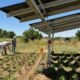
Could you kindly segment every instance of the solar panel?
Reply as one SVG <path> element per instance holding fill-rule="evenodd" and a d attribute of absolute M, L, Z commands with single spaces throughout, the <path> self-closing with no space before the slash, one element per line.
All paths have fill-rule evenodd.
<path fill-rule="evenodd" d="M 42 11 L 42 9 L 38 1 L 39 0 L 35 0 L 37 5 L 38 5 L 38 6 L 40 10 L 44 16 L 44 17 L 51 16 L 52 15 L 61 13 L 74 10 L 79 9 L 80 9 L 80 0 L 41 0 L 44 8 L 46 12 L 45 15 Z M 5 7 L 1 8 L 0 9 L 1 10 L 7 13 L 9 17 L 10 16 L 13 16 L 17 18 L 21 21 L 23 21 L 21 22 L 32 20 L 41 18 L 39 16 L 35 14 L 34 10 L 30 7 L 28 3 L 26 1 L 21 3 L 20 3 Z"/>
<path fill-rule="evenodd" d="M 74 14 L 72 15 L 71 15 L 59 18 L 50 20 L 49 21 L 50 26 L 48 26 L 43 22 L 41 22 L 30 24 L 32 28 L 34 28 L 46 33 L 48 33 L 49 27 L 52 33 L 54 32 L 54 33 L 63 31 L 71 29 L 79 28 L 80 26 L 80 14 Z"/>

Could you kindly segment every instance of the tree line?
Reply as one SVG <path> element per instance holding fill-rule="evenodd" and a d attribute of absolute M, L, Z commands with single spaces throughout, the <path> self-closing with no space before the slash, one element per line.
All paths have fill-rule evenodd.
<path fill-rule="evenodd" d="M 1 29 L 0 30 L 0 38 L 13 38 L 13 36 L 17 35 L 12 31 L 8 31 Z"/>
<path fill-rule="evenodd" d="M 25 30 L 23 33 L 22 37 L 25 42 L 28 42 L 30 40 L 40 39 L 43 38 L 42 34 L 38 32 L 40 31 L 36 31 L 33 29 L 28 29 L 30 30 Z M 12 31 L 8 31 L 1 29 L 0 30 L 0 38 L 13 38 L 13 36 L 17 35 Z M 76 37 L 79 41 L 80 39 L 80 30 L 78 30 L 75 34 L 75 39 Z M 66 38 L 62 38 L 65 39 L 65 41 L 70 41 L 71 37 L 66 37 Z M 55 37 L 54 39 L 59 40 L 57 39 L 62 39 L 61 37 Z"/>
<path fill-rule="evenodd" d="M 75 38 L 79 40 L 80 42 L 80 30 L 78 30 L 75 34 L 75 36 L 73 37 L 55 37 L 54 40 L 59 40 L 63 39 L 65 41 L 69 41 L 73 38 Z"/>
<path fill-rule="evenodd" d="M 77 38 L 80 42 L 80 30 L 78 30 L 75 34 L 75 38 Z M 65 40 L 70 41 L 71 38 L 67 37 L 66 39 L 65 37 Z"/>

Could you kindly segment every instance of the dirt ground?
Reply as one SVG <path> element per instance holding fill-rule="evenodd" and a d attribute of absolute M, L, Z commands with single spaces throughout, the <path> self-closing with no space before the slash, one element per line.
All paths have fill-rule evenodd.
<path fill-rule="evenodd" d="M 32 66 L 32 70 L 31 68 L 28 72 L 26 72 L 17 78 L 17 80 L 30 80 L 30 78 L 35 72 L 37 67 L 38 67 L 39 64 L 43 56 L 44 55 L 40 54 L 36 61 L 37 62 L 33 65 L 35 66 Z M 33 80 L 38 80 L 39 79 L 35 79 Z M 45 80 L 44 78 L 43 80 Z M 31 79 L 32 80 L 34 79 Z M 42 79 L 41 78 L 41 80 L 42 80 Z"/>
<path fill-rule="evenodd" d="M 40 74 L 36 74 L 33 78 L 32 80 L 51 80 L 45 76 L 46 75 Z"/>

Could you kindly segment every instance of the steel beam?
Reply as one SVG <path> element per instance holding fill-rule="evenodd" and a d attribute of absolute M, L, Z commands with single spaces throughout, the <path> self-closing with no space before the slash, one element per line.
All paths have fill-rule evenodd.
<path fill-rule="evenodd" d="M 43 15 L 38 6 L 34 0 L 26 0 L 26 1 L 30 6 L 39 18 L 41 18 L 41 19 L 48 27 L 49 25 L 46 21 Z"/>
<path fill-rule="evenodd" d="M 34 0 L 26 0 L 26 1 L 30 6 L 36 14 L 36 15 L 40 16 L 38 17 L 40 18 L 44 21 L 45 21 L 44 17 L 39 8 Z"/>

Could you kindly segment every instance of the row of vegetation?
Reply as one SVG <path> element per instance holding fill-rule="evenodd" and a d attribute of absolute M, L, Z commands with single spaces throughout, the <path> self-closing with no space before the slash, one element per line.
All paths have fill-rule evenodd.
<path fill-rule="evenodd" d="M 2 59 L 0 59 L 0 80 L 16 80 L 17 74 L 18 76 L 21 75 L 23 72 L 24 71 L 20 69 L 23 67 L 24 67 L 24 68 L 28 73 L 29 71 L 27 70 L 30 70 L 32 65 L 34 65 L 35 62 L 38 55 L 39 54 L 33 53 L 28 54 L 30 53 L 26 54 L 25 52 L 24 54 L 22 53 L 18 54 L 20 53 L 13 55 L 9 55 Z"/>
<path fill-rule="evenodd" d="M 42 34 L 37 31 L 33 30 L 35 29 L 30 29 L 25 31 L 24 30 L 22 37 L 24 41 L 24 42 L 28 42 L 30 40 L 41 39 L 43 37 Z M 13 38 L 13 36 L 17 35 L 12 31 L 9 32 L 9 31 L 4 30 L 0 29 L 0 38 Z"/>
<path fill-rule="evenodd" d="M 52 79 L 50 80 L 80 80 L 80 55 L 78 54 L 52 54 L 51 64 L 52 64 L 50 68 L 46 70 L 43 71 L 45 75 L 46 75 Z"/>
<path fill-rule="evenodd" d="M 37 31 L 33 30 L 35 29 L 31 29 L 26 31 L 23 33 L 23 39 L 26 43 L 27 42 L 30 40 L 40 39 L 43 38 L 42 34 L 41 34 Z M 75 37 L 64 37 L 66 38 L 62 37 L 57 37 L 53 38 L 56 40 L 60 39 L 64 39 L 65 41 L 69 41 L 73 38 L 78 38 L 76 39 L 80 40 L 80 30 L 78 30 L 75 35 Z"/>
<path fill-rule="evenodd" d="M 27 42 L 30 40 L 41 39 L 43 37 L 42 34 L 37 31 L 33 30 L 35 29 L 31 29 L 26 31 L 23 33 L 23 39 L 26 43 Z"/>
<path fill-rule="evenodd" d="M 43 38 L 42 34 L 38 32 L 40 31 L 35 31 L 34 29 L 30 29 L 25 31 L 24 30 L 22 37 L 24 41 L 24 42 L 28 42 L 30 40 L 40 39 Z M 3 38 L 13 38 L 13 36 L 17 35 L 12 31 L 9 32 L 9 31 L 4 30 L 0 29 L 0 37 Z M 57 40 L 60 39 L 64 39 L 66 41 L 70 41 L 71 37 L 64 37 L 66 38 L 60 37 L 56 37 L 53 39 Z M 80 39 L 80 30 L 78 30 L 75 35 L 75 39 L 76 37 L 79 41 Z"/>
<path fill-rule="evenodd" d="M 15 33 L 12 31 L 9 32 L 9 31 L 4 30 L 0 29 L 0 38 L 13 38 L 14 35 L 15 37 Z"/>
<path fill-rule="evenodd" d="M 70 41 L 72 39 L 77 38 L 80 42 L 80 30 L 78 30 L 75 35 L 74 37 L 55 37 L 54 40 L 58 40 L 63 39 L 65 41 Z"/>

